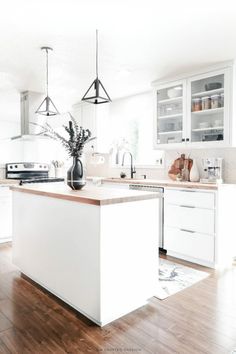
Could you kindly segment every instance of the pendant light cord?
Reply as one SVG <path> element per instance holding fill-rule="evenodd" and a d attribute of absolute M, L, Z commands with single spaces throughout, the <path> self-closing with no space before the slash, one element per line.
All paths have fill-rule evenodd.
<path fill-rule="evenodd" d="M 98 31 L 96 28 L 96 78 L 98 78 Z"/>
<path fill-rule="evenodd" d="M 46 93 L 48 98 L 48 87 L 49 83 L 48 76 L 48 50 L 46 47 Z"/>

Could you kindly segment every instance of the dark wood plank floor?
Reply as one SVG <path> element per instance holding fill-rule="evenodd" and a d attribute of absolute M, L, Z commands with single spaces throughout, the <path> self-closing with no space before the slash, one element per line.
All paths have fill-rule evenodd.
<path fill-rule="evenodd" d="M 223 271 L 213 271 L 199 266 L 195 268 L 207 270 L 212 274 L 208 278 L 181 292 L 162 301 L 153 297 L 147 305 L 101 329 L 85 318 L 72 310 L 42 289 L 20 275 L 19 271 L 11 264 L 11 245 L 0 245 L 0 354 L 9 353 L 20 353 L 24 354 L 33 353 L 110 353 L 141 353 L 170 354 L 174 353 L 189 354 L 199 354 L 203 353 L 216 354 L 229 354 L 236 348 L 236 267 L 232 267 Z"/>

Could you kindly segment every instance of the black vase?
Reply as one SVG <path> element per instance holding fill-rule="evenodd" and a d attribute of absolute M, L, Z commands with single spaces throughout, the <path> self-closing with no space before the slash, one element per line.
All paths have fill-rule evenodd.
<path fill-rule="evenodd" d="M 67 173 L 67 184 L 74 190 L 78 190 L 82 189 L 85 185 L 86 183 L 83 176 L 83 166 L 82 162 L 79 157 L 73 157 L 73 164 Z"/>

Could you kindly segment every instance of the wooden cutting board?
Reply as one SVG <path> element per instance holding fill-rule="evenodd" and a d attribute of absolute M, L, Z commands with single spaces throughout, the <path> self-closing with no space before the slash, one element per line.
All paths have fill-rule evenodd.
<path fill-rule="evenodd" d="M 180 180 L 179 178 L 183 177 L 183 171 L 185 166 L 188 170 L 190 172 L 193 162 L 193 160 L 185 157 L 185 154 L 181 154 L 181 156 L 175 160 L 171 166 L 170 170 L 168 171 L 168 175 L 173 181 Z M 184 178 L 183 180 L 185 180 Z M 189 173 L 188 174 L 189 176 Z"/>

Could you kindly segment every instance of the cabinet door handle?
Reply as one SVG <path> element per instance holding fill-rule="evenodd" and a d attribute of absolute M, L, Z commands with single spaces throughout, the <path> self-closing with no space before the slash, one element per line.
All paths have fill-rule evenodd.
<path fill-rule="evenodd" d="M 182 138 L 182 142 L 185 142 L 185 140 L 186 139 Z"/>
<path fill-rule="evenodd" d="M 180 205 L 180 207 L 189 208 L 197 208 L 194 206 L 184 205 Z"/>
<path fill-rule="evenodd" d="M 184 192 L 194 193 L 198 191 L 194 190 L 186 190 L 188 189 L 184 190 Z M 180 192 L 182 192 L 181 190 Z"/>
<path fill-rule="evenodd" d="M 196 190 L 192 190 L 191 188 L 189 189 L 184 190 L 184 193 L 186 192 L 191 193 L 198 192 Z M 174 191 L 177 191 L 181 193 L 183 192 L 182 190 L 178 189 Z"/>
<path fill-rule="evenodd" d="M 189 142 L 191 140 L 188 138 L 186 138 L 186 142 Z"/>
<path fill-rule="evenodd" d="M 180 231 L 191 233 L 195 233 L 196 232 L 191 230 L 185 229 L 180 229 Z"/>

